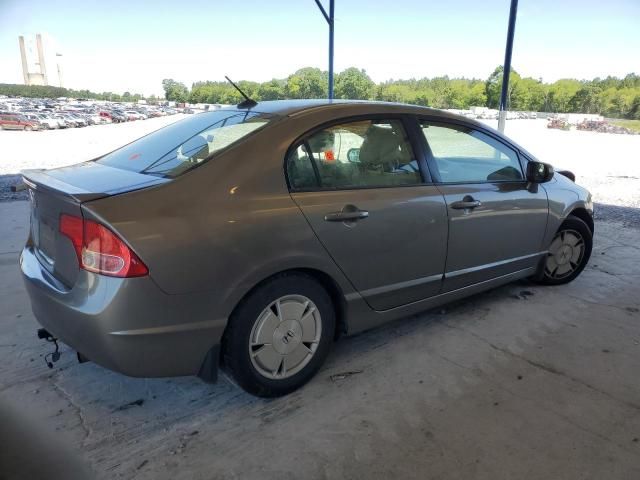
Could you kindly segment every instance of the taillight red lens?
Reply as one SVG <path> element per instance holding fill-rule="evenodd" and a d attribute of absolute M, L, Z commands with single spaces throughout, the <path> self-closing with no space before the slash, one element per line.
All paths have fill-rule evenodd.
<path fill-rule="evenodd" d="M 62 214 L 60 218 L 60 223 L 59 228 L 61 233 L 68 237 L 72 242 L 78 257 L 80 260 L 83 243 L 83 220 L 82 218 L 65 214 Z"/>
<path fill-rule="evenodd" d="M 148 269 L 132 250 L 114 233 L 104 226 L 96 222 L 69 215 L 63 214 L 60 218 L 60 232 L 70 238 L 76 250 L 80 267 L 88 271 L 110 276 L 123 277 L 134 277 L 148 275 Z"/>

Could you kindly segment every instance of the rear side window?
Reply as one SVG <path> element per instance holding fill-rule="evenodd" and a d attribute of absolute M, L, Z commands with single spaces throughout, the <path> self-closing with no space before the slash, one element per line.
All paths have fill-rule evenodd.
<path fill-rule="evenodd" d="M 522 180 L 523 176 L 517 153 L 511 148 L 483 133 L 464 126 L 432 124 L 428 122 L 421 122 L 422 130 L 432 154 L 442 182 L 447 183 L 463 183 L 505 181 L 517 181 Z"/>
<path fill-rule="evenodd" d="M 332 126 L 310 135 L 299 143 L 297 147 L 291 150 L 287 162 L 287 172 L 290 186 L 294 189 L 342 189 L 370 187 L 413 185 L 422 183 L 420 170 L 401 120 L 361 120 Z"/>
<path fill-rule="evenodd" d="M 219 110 L 214 112 L 198 114 L 158 130 L 98 159 L 97 162 L 109 166 L 162 177 L 175 177 L 215 156 L 215 153 L 240 140 L 268 123 L 272 117 L 258 112 L 241 112 L 230 110 Z"/>

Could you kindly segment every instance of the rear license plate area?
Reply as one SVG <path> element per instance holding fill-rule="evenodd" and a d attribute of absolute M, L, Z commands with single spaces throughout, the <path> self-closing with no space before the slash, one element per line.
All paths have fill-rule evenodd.
<path fill-rule="evenodd" d="M 38 230 L 39 234 L 38 243 L 38 248 L 49 264 L 53 264 L 56 237 L 55 230 L 51 224 L 49 219 L 40 218 L 38 221 Z"/>

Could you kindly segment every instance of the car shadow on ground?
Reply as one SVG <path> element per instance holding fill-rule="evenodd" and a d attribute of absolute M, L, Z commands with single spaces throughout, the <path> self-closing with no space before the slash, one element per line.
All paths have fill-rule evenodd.
<path fill-rule="evenodd" d="M 124 440 L 132 429 L 151 432 L 187 424 L 206 415 L 209 422 L 243 412 L 249 412 L 267 423 L 289 406 L 300 409 L 300 400 L 308 388 L 316 395 L 318 389 L 326 389 L 328 385 L 339 388 L 352 376 L 361 374 L 368 368 L 359 360 L 369 353 L 393 344 L 394 340 L 406 336 L 428 335 L 430 329 L 441 324 L 448 315 L 490 311 L 495 303 L 508 299 L 525 301 L 534 294 L 531 289 L 537 287 L 524 279 L 423 313 L 395 321 L 375 329 L 352 336 L 340 338 L 336 343 L 325 365 L 306 387 L 286 397 L 275 399 L 256 398 L 246 393 L 233 383 L 223 370 L 216 385 L 209 385 L 194 377 L 151 379 L 132 378 L 110 371 L 92 363 L 78 365 L 75 361 L 75 352 L 64 346 L 63 360 L 49 378 L 52 387 L 82 411 L 82 426 L 86 433 L 85 444 L 105 440 L 103 435 L 92 436 L 93 432 L 109 432 L 110 441 L 120 438 Z"/>
<path fill-rule="evenodd" d="M 47 431 L 68 434 L 76 453 L 101 472 L 137 472 L 141 465 L 179 465 L 186 449 L 201 452 L 219 440 L 231 455 L 246 446 L 251 432 L 278 432 L 302 418 L 314 419 L 326 442 L 334 440 L 332 429 L 354 429 L 363 408 L 371 415 L 378 408 L 406 408 L 415 415 L 415 404 L 435 412 L 459 397 L 484 395 L 494 402 L 491 390 L 506 379 L 523 385 L 521 373 L 541 385 L 555 385 L 559 379 L 591 377 L 572 370 L 572 356 L 594 346 L 589 344 L 560 358 L 552 356 L 566 351 L 565 344 L 582 325 L 588 326 L 587 310 L 615 308 L 624 320 L 638 314 L 636 302 L 612 300 L 612 292 L 639 269 L 623 252 L 638 248 L 631 245 L 638 232 L 601 223 L 596 224 L 596 249 L 587 269 L 576 282 L 560 287 L 541 287 L 524 279 L 354 336 L 338 339 L 324 367 L 305 387 L 283 398 L 261 399 L 248 395 L 222 374 L 218 383 L 210 386 L 193 377 L 157 379 L 130 378 L 89 363 L 77 365 L 74 352 L 65 346 L 61 361 L 49 371 L 41 357 L 50 352 L 49 345 L 40 343 L 29 331 L 15 363 L 19 369 L 0 390 L 20 399 L 20 409 L 45 418 Z M 589 324 L 601 323 L 608 310 L 598 310 L 598 318 Z M 638 209 L 619 207 L 625 216 L 636 214 Z M 397 405 L 387 400 L 400 395 L 402 400 Z M 597 206 L 597 212 L 606 212 L 606 206 Z M 569 372 L 565 378 L 558 364 Z"/>
<path fill-rule="evenodd" d="M 250 412 L 268 422 L 271 417 L 294 405 L 299 409 L 300 399 L 309 388 L 316 393 L 346 384 L 350 377 L 361 375 L 367 367 L 360 361 L 368 353 L 392 345 L 395 339 L 410 336 L 426 336 L 436 326 L 445 324 L 448 315 L 466 316 L 473 318 L 506 302 L 525 301 L 544 289 L 524 279 L 414 316 L 401 319 L 379 328 L 350 337 L 342 337 L 335 345 L 326 363 L 309 385 L 287 397 L 279 399 L 259 399 L 246 394 L 229 379 L 223 371 L 217 384 L 209 385 L 194 377 L 159 379 L 141 379 L 128 377 L 112 372 L 92 363 L 77 365 L 74 351 L 62 346 L 63 358 L 52 371 L 47 370 L 42 359 L 35 358 L 37 365 L 28 365 L 24 372 L 32 379 L 29 383 L 42 390 L 48 384 L 57 397 L 66 401 L 79 412 L 80 426 L 85 436 L 82 444 L 88 445 L 105 441 L 107 435 L 110 441 L 127 438 L 132 429 L 149 432 L 170 428 L 180 428 L 205 414 L 209 420 L 221 419 L 233 413 Z M 596 204 L 597 218 L 618 221 L 640 228 L 640 208 Z M 49 351 L 49 346 L 44 344 L 36 350 L 42 358 Z"/>

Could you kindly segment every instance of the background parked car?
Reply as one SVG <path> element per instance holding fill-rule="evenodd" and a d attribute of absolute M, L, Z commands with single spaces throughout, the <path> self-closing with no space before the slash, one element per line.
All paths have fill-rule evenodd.
<path fill-rule="evenodd" d="M 41 128 L 49 130 L 54 129 L 60 128 L 58 122 L 54 119 L 43 114 L 33 113 L 26 113 L 25 116 L 28 119 L 40 123 Z"/>
<path fill-rule="evenodd" d="M 61 113 L 56 113 L 58 114 L 54 114 L 54 118 L 56 118 L 61 124 L 61 128 L 72 128 L 77 126 L 76 121 L 71 117 Z"/>
<path fill-rule="evenodd" d="M 128 110 L 124 112 L 127 116 L 129 120 L 137 120 L 144 119 L 144 115 L 143 115 L 138 112 L 132 110 Z"/>
<path fill-rule="evenodd" d="M 79 127 L 99 125 L 145 119 L 176 114 L 178 110 L 162 105 L 156 105 L 99 101 L 93 101 L 85 99 L 72 100 L 63 98 L 53 99 L 25 98 L 17 98 L 1 97 L 0 102 L 0 112 L 4 112 L 17 115 L 30 115 L 29 119 L 34 123 L 40 123 L 42 129 L 53 129 Z"/>
<path fill-rule="evenodd" d="M 23 114 L 4 113 L 0 115 L 0 129 L 12 130 L 24 130 L 28 131 L 41 129 L 40 123 L 37 121 L 28 119 Z"/>
<path fill-rule="evenodd" d="M 119 123 L 128 121 L 128 116 L 122 112 L 117 110 L 113 110 L 111 113 L 111 116 L 114 122 L 115 123 Z"/>

